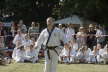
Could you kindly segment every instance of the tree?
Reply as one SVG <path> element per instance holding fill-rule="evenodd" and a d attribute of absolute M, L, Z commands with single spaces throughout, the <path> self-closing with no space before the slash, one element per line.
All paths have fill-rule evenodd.
<path fill-rule="evenodd" d="M 108 0 L 63 0 L 62 3 L 63 3 L 63 7 L 61 11 L 63 17 L 64 16 L 69 16 L 73 14 L 77 14 L 91 20 L 95 21 L 99 23 L 108 23 L 108 19 L 107 21 L 108 17 Z"/>
<path fill-rule="evenodd" d="M 15 15 L 15 19 L 17 20 L 22 19 L 26 21 L 26 22 L 37 21 L 41 21 L 39 22 L 44 21 L 45 21 L 45 20 L 48 16 L 52 16 L 53 9 L 55 5 L 59 3 L 59 0 L 0 0 L 0 6 L 3 10 L 2 13 L 12 13 L 12 11 Z"/>

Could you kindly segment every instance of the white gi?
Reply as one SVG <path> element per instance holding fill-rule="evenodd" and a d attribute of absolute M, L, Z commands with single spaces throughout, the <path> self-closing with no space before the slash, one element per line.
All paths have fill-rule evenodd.
<path fill-rule="evenodd" d="M 78 43 L 76 42 L 77 43 L 73 43 L 72 48 L 76 51 L 78 51 Z"/>
<path fill-rule="evenodd" d="M 91 51 L 91 49 L 89 47 L 85 52 L 85 58 L 86 62 L 87 62 L 91 61 L 89 59 Z"/>
<path fill-rule="evenodd" d="M 97 55 L 99 55 L 99 51 L 98 50 L 96 51 L 92 50 L 94 51 L 91 51 L 90 55 L 90 59 L 89 62 L 92 63 L 96 63 L 97 61 Z"/>
<path fill-rule="evenodd" d="M 22 35 L 17 34 L 14 39 L 13 42 L 13 44 L 17 45 L 15 44 L 19 43 L 22 44 L 25 39 L 25 35 L 21 34 Z"/>
<path fill-rule="evenodd" d="M 65 63 L 69 62 L 69 50 L 68 50 L 65 48 L 63 48 L 63 49 L 60 55 L 61 55 L 62 58 L 63 56 L 63 62 Z"/>
<path fill-rule="evenodd" d="M 33 44 L 32 40 L 28 39 L 29 40 L 23 40 L 22 44 L 24 45 L 24 49 L 31 48 L 29 47 Z"/>
<path fill-rule="evenodd" d="M 59 55 L 59 61 L 62 62 L 63 62 L 63 59 L 62 59 L 64 56 L 64 50 L 63 48 Z"/>
<path fill-rule="evenodd" d="M 80 48 L 77 53 L 76 56 L 79 61 L 81 59 L 84 58 L 84 55 L 81 48 Z"/>
<path fill-rule="evenodd" d="M 69 28 L 69 26 L 66 30 L 66 37 L 68 41 L 70 41 L 74 39 L 75 31 L 73 28 Z"/>
<path fill-rule="evenodd" d="M 97 62 L 100 63 L 103 61 L 104 61 L 103 58 L 104 49 L 99 49 L 99 55 L 97 55 Z"/>
<path fill-rule="evenodd" d="M 32 50 L 28 50 L 24 53 L 26 53 L 25 56 L 25 60 L 32 61 L 34 64 L 38 59 L 38 57 L 36 55 L 36 50 L 34 49 Z"/>
<path fill-rule="evenodd" d="M 49 50 L 50 55 L 50 59 L 49 59 L 47 54 L 47 50 L 45 50 L 45 67 L 44 72 L 56 72 L 56 66 L 58 62 L 58 57 L 57 53 L 53 50 Z M 66 39 L 63 33 L 60 29 L 55 27 L 52 33 L 49 41 L 47 45 L 49 47 L 58 46 L 60 46 L 61 42 L 60 41 L 61 39 L 64 43 L 64 44 L 68 42 L 64 39 Z M 49 34 L 47 30 L 48 29 L 44 29 L 41 33 L 36 43 L 38 43 L 35 45 L 40 46 L 43 44 L 44 45 L 46 45 L 46 44 Z M 57 47 L 56 50 L 58 53 L 59 54 L 60 49 L 61 48 Z"/>
<path fill-rule="evenodd" d="M 76 59 L 76 53 L 77 53 L 75 49 L 73 48 L 71 48 L 70 57 L 70 61 L 68 61 L 74 63 Z"/>
<path fill-rule="evenodd" d="M 91 53 L 91 49 L 89 47 L 87 50 L 83 51 L 79 49 L 79 50 L 76 55 L 77 59 L 81 60 L 85 60 L 85 62 L 88 62 L 89 60 L 89 54 Z"/>
<path fill-rule="evenodd" d="M 19 48 L 14 48 L 13 52 L 12 57 L 16 62 L 24 62 L 25 58 L 25 51 L 23 50 L 17 49 Z"/>
<path fill-rule="evenodd" d="M 102 57 L 104 62 L 105 65 L 108 61 L 108 48 L 105 47 L 103 51 Z"/>

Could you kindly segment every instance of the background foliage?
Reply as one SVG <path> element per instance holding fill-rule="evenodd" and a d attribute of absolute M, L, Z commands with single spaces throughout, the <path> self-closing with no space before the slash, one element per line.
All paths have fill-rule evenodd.
<path fill-rule="evenodd" d="M 8 13 L 12 13 L 13 11 L 14 15 L 14 18 L 15 20 L 22 19 L 26 21 L 27 22 L 33 21 L 34 19 L 34 21 L 45 22 L 45 20 L 48 16 L 52 16 L 56 18 L 56 19 L 63 18 L 69 16 L 73 15 L 71 14 L 76 14 L 80 16 L 82 16 L 86 18 L 97 22 L 101 24 L 104 24 L 108 26 L 107 24 L 108 22 L 108 0 L 0 0 L 0 15 Z"/>

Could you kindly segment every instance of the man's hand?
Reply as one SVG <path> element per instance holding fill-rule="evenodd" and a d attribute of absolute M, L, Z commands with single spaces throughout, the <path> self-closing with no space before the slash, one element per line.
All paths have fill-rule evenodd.
<path fill-rule="evenodd" d="M 67 50 L 69 50 L 69 44 L 67 42 L 65 45 L 64 43 L 64 48 Z"/>

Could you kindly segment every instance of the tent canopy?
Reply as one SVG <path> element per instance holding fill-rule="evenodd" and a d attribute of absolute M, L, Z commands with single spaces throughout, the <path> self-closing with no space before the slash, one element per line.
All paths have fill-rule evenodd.
<path fill-rule="evenodd" d="M 70 24 L 68 23 L 73 24 L 78 24 L 82 25 L 82 21 L 80 19 L 77 15 L 73 15 L 72 17 L 68 17 L 60 20 L 55 21 L 56 24 Z"/>

